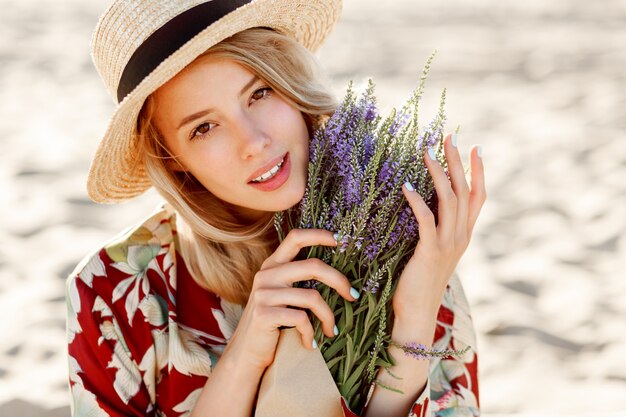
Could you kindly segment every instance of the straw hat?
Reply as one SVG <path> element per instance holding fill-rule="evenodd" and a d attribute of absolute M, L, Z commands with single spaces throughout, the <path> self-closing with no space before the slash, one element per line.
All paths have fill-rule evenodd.
<path fill-rule="evenodd" d="M 210 47 L 238 32 L 253 27 L 270 27 L 293 38 L 313 52 L 317 50 L 339 19 L 343 0 L 115 0 L 102 15 L 94 31 L 90 46 L 92 59 L 109 92 L 118 105 L 110 121 L 90 166 L 87 183 L 88 196 L 97 203 L 118 203 L 145 192 L 151 184 L 140 158 L 136 156 L 137 145 L 131 140 L 137 124 L 137 118 L 146 98 Z"/>

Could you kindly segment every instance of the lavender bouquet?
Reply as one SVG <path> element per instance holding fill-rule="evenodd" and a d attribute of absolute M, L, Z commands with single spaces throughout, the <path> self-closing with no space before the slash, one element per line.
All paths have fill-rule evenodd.
<path fill-rule="evenodd" d="M 418 129 L 419 102 L 435 51 L 427 59 L 418 86 L 401 110 L 392 109 L 391 114 L 384 119 L 378 114 L 373 81 L 369 79 L 366 90 L 357 96 L 350 81 L 344 100 L 326 123 L 314 133 L 310 143 L 310 158 L 306 191 L 300 204 L 284 212 L 275 213 L 275 223 L 281 242 L 284 238 L 284 228 L 320 228 L 338 232 L 340 243 L 336 248 L 318 246 L 304 249 L 297 259 L 319 258 L 346 275 L 354 288 L 361 289 L 362 296 L 353 303 L 346 301 L 331 288 L 315 280 L 298 283 L 300 287 L 316 288 L 333 311 L 340 333 L 335 338 L 328 338 L 323 334 L 319 320 L 309 312 L 320 350 L 340 393 L 352 410 L 360 412 L 374 383 L 381 385 L 375 378 L 378 368 L 393 366 L 387 351 L 393 322 L 392 299 L 396 284 L 419 239 L 418 223 L 400 188 L 405 181 L 410 181 L 433 212 L 437 221 L 437 197 L 432 179 L 423 161 L 423 155 L 428 147 L 434 147 L 437 158 L 449 176 L 443 149 L 444 108 L 446 89 L 442 91 L 439 112 L 425 129 Z"/>

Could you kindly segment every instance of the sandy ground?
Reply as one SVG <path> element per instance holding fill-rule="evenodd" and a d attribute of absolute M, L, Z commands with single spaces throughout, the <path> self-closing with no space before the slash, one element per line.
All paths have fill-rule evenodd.
<path fill-rule="evenodd" d="M 394 0 L 389 2 L 347 0 L 343 21 L 318 54 L 340 95 L 349 78 L 362 81 L 373 76 L 382 105 L 399 105 L 418 80 L 423 63 L 434 48 L 438 49 L 423 101 L 423 122 L 433 116 L 441 88 L 448 87 L 448 131 L 461 124 L 460 146 L 465 161 L 471 144 L 483 144 L 488 196 L 470 246 L 458 267 L 475 319 L 480 357 L 481 401 L 484 415 L 567 416 L 626 416 L 626 164 L 626 1 L 528 0 L 521 2 Z M 154 192 L 120 206 L 101 206 L 91 203 L 83 189 L 90 158 L 114 107 L 90 61 L 87 42 L 106 1 L 0 0 L 0 241 L 0 417 L 69 416 L 65 335 L 64 279 L 81 257 L 123 228 L 143 217 L 159 200 Z"/>

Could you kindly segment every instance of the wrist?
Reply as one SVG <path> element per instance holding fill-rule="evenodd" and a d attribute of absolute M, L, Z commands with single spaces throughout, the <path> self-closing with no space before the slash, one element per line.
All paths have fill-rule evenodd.
<path fill-rule="evenodd" d="M 253 367 L 248 366 L 237 361 L 237 357 L 232 350 L 225 349 L 208 377 L 193 408 L 191 417 L 197 417 L 211 415 L 242 415 L 250 416 L 253 410 L 256 397 L 262 373 Z M 238 398 L 234 403 L 231 398 Z"/>
<path fill-rule="evenodd" d="M 231 345 L 227 345 L 218 362 L 219 363 L 223 362 L 224 368 L 231 372 L 233 377 L 237 380 L 241 381 L 250 378 L 256 378 L 258 381 L 265 371 L 266 367 L 258 364 L 251 363 L 240 355 L 238 354 L 238 350 Z"/>
<path fill-rule="evenodd" d="M 443 292 L 424 290 L 419 292 L 420 297 L 416 297 L 411 303 L 401 302 L 400 298 L 393 300 L 394 322 L 394 327 L 398 326 L 398 331 L 419 327 L 426 327 L 430 324 L 434 326 L 441 304 L 443 296 Z"/>
<path fill-rule="evenodd" d="M 408 283 L 401 281 L 395 291 L 392 300 L 392 305 L 395 317 L 401 317 L 402 319 L 409 320 L 415 316 L 432 315 L 436 315 L 447 287 L 444 287 L 430 280 L 423 279 L 409 286 Z"/>
<path fill-rule="evenodd" d="M 429 347 L 433 345 L 436 326 L 436 320 L 437 314 L 431 310 L 420 313 L 417 312 L 407 316 L 395 316 L 391 336 L 392 340 L 400 344 L 412 342 L 421 343 Z"/>

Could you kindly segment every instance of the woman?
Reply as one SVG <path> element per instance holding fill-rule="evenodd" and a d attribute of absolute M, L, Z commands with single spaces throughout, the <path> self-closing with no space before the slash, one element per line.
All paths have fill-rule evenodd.
<path fill-rule="evenodd" d="M 273 227 L 273 214 L 297 204 L 304 194 L 308 159 L 308 141 L 313 129 L 331 115 L 338 102 L 320 80 L 313 54 L 338 20 L 342 0 L 269 0 L 148 2 L 144 0 L 116 0 L 101 17 L 92 40 L 92 58 L 118 106 L 89 169 L 88 193 L 95 202 L 116 203 L 135 197 L 153 185 L 166 201 L 142 222 L 127 229 L 83 260 L 67 280 L 68 316 L 68 344 L 73 415 L 114 416 L 251 416 L 263 371 L 272 363 L 281 326 L 296 327 L 306 348 L 316 349 L 312 327 L 304 311 L 286 306 L 310 309 L 322 322 L 325 335 L 332 337 L 338 332 L 332 312 L 314 289 L 292 288 L 293 283 L 313 277 L 333 288 L 349 302 L 360 296 L 342 273 L 318 260 L 293 261 L 300 248 L 316 245 L 336 246 L 333 230 L 292 230 L 280 245 Z M 454 269 L 466 248 L 485 196 L 483 170 L 477 146 L 470 152 L 471 192 L 466 181 L 455 141 L 449 134 L 444 140 L 452 184 L 436 161 L 425 157 L 440 199 L 439 225 L 417 193 L 408 188 L 402 189 L 421 227 L 422 239 L 402 276 L 393 300 L 396 318 L 392 335 L 396 341 L 475 345 L 467 303 Z M 467 360 L 420 361 L 389 348 L 397 364 L 390 371 L 403 377 L 401 382 L 381 372 L 378 379 L 404 391 L 403 395 L 375 388 L 364 416 L 427 415 L 457 409 L 460 415 L 478 414 L 477 359 L 473 350 Z M 461 322 L 466 331 L 452 334 Z"/>

